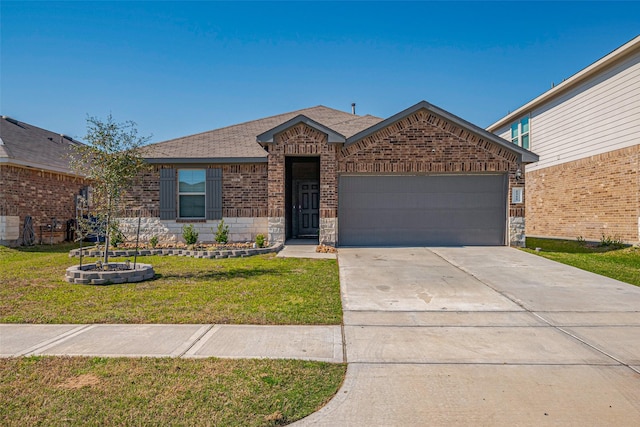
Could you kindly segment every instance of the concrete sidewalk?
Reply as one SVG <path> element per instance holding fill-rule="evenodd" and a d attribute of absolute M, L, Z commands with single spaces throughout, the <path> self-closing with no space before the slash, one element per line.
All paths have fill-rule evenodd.
<path fill-rule="evenodd" d="M 640 288 L 560 264 L 509 247 L 469 248 L 340 248 L 339 259 L 348 368 L 345 382 L 333 400 L 320 410 L 295 424 L 301 426 L 566 426 L 640 426 Z"/>
<path fill-rule="evenodd" d="M 226 358 L 267 358 L 312 360 L 339 363 L 344 362 L 341 326 L 282 326 L 238 325 L 162 325 L 158 324 L 128 325 L 101 324 L 89 325 L 54 325 L 0 324 L 0 357 L 8 357 L 36 355 L 129 357 L 174 357 L 197 358 L 213 357 Z"/>

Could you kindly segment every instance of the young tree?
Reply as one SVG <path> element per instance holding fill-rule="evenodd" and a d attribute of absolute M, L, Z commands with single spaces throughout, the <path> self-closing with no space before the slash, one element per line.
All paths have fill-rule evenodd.
<path fill-rule="evenodd" d="M 70 161 L 72 169 L 77 173 L 87 177 L 90 181 L 92 191 L 91 204 L 91 214 L 96 217 L 98 227 L 104 234 L 105 241 L 104 264 L 108 263 L 108 251 L 111 232 L 117 231 L 117 220 L 122 206 L 121 201 L 123 195 L 132 185 L 139 174 L 143 172 L 147 165 L 141 157 L 139 150 L 151 137 L 139 137 L 136 123 L 131 121 L 120 123 L 114 121 L 110 114 L 104 121 L 90 115 L 87 119 L 87 133 L 85 137 L 86 144 L 75 146 Z"/>

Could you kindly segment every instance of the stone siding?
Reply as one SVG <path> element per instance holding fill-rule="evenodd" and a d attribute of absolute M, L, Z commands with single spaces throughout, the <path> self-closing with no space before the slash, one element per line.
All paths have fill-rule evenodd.
<path fill-rule="evenodd" d="M 574 239 L 581 237 L 587 240 L 600 240 L 603 235 L 620 238 L 629 243 L 640 244 L 640 145 L 613 151 L 527 173 L 526 191 L 528 196 L 526 233 L 533 236 Z"/>
<path fill-rule="evenodd" d="M 509 217 L 509 232 L 510 246 L 521 247 L 525 247 L 526 243 L 525 228 L 525 217 Z"/>
<path fill-rule="evenodd" d="M 7 239 L 4 243 L 10 245 L 21 244 L 24 220 L 27 215 L 32 217 L 36 242 L 39 242 L 41 238 L 48 243 L 51 235 L 49 230 L 41 236 L 40 227 L 51 223 L 51 218 L 56 218 L 60 228 L 53 233 L 53 242 L 59 242 L 65 239 L 66 220 L 76 218 L 75 207 L 75 197 L 87 183 L 85 179 L 59 173 L 8 165 L 1 165 L 0 170 L 0 215 L 19 217 L 18 224 L 19 239 Z"/>
<path fill-rule="evenodd" d="M 215 234 L 219 221 L 216 220 L 195 222 L 173 221 L 160 220 L 159 218 L 146 217 L 141 219 L 140 236 L 140 242 L 148 242 L 153 236 L 157 236 L 160 242 L 184 242 L 182 235 L 182 227 L 189 224 L 193 225 L 195 229 L 199 234 L 198 242 L 211 243 L 215 241 Z M 223 217 L 225 225 L 229 225 L 229 242 L 244 242 L 255 241 L 256 234 L 262 234 L 266 236 L 268 230 L 266 217 L 257 218 L 247 217 Z M 135 241 L 138 221 L 138 217 L 128 217 L 126 218 L 120 218 L 120 228 L 128 241 Z"/>

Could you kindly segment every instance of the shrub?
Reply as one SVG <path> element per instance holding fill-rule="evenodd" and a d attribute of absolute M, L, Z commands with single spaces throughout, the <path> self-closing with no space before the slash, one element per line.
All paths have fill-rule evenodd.
<path fill-rule="evenodd" d="M 217 231 L 215 233 L 215 240 L 217 243 L 224 244 L 228 243 L 228 238 L 229 228 L 228 226 L 224 224 L 224 220 L 222 219 L 221 219 L 217 227 Z"/>
<path fill-rule="evenodd" d="M 619 236 L 613 236 L 605 235 L 603 234 L 601 239 L 600 242 L 599 246 L 603 247 L 622 248 L 626 246 L 626 245 Z"/>
<path fill-rule="evenodd" d="M 185 241 L 188 245 L 192 245 L 196 243 L 198 240 L 199 233 L 197 232 L 192 224 L 187 225 L 185 224 L 182 228 L 182 235 Z"/>
<path fill-rule="evenodd" d="M 156 248 L 159 242 L 159 238 L 156 236 L 152 236 L 149 241 L 150 244 L 152 248 Z"/>
<path fill-rule="evenodd" d="M 582 237 L 581 235 L 576 238 L 577 243 L 581 246 L 585 246 L 586 245 L 586 241 L 583 236 Z"/>
<path fill-rule="evenodd" d="M 263 248 L 265 244 L 265 236 L 262 234 L 258 234 L 255 239 L 256 245 L 259 248 Z"/>
<path fill-rule="evenodd" d="M 118 229 L 117 225 L 113 224 L 111 228 L 110 236 L 110 243 L 113 247 L 117 247 L 119 244 L 124 242 L 125 238 L 122 232 Z"/>

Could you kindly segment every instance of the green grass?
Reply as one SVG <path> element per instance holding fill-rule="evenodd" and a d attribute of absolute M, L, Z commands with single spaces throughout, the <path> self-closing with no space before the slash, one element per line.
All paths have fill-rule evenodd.
<path fill-rule="evenodd" d="M 549 259 L 638 286 L 640 286 L 640 248 L 634 247 L 621 248 L 601 246 L 593 244 L 582 243 L 575 241 L 548 239 L 527 238 L 525 250 Z M 535 248 L 540 248 L 541 252 L 535 252 Z"/>
<path fill-rule="evenodd" d="M 9 426 L 43 425 L 54 426 L 188 425 L 193 426 L 271 426 L 287 424 L 304 417 L 320 408 L 337 392 L 345 373 L 346 365 L 292 360 L 156 359 L 30 357 L 0 360 L 0 425 Z"/>
<path fill-rule="evenodd" d="M 158 278 L 143 283 L 100 286 L 69 284 L 63 280 L 65 269 L 79 262 L 78 258 L 68 258 L 69 244 L 15 249 L 0 247 L 0 322 L 9 323 L 192 323 L 267 324 L 341 324 L 342 317 L 337 264 L 335 260 L 281 259 L 270 255 L 220 260 L 154 256 L 137 258 L 142 262 L 152 264 Z"/>

